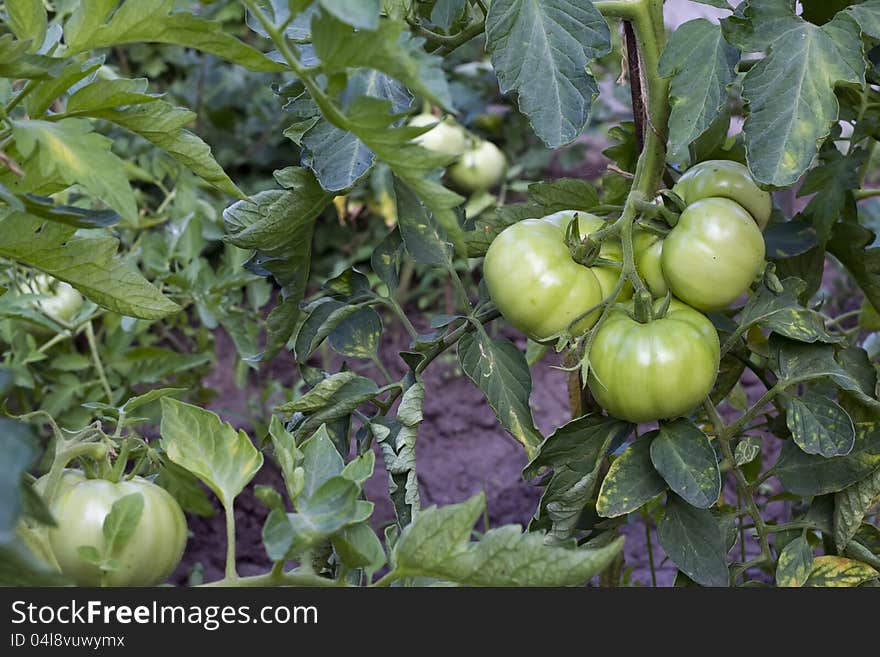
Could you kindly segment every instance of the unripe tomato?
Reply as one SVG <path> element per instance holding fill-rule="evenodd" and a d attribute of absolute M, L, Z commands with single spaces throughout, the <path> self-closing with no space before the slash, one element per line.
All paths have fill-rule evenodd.
<path fill-rule="evenodd" d="M 36 274 L 30 281 L 21 285 L 19 289 L 21 293 L 40 295 L 39 299 L 34 300 L 33 305 L 51 319 L 64 323 L 70 322 L 79 312 L 83 304 L 83 296 L 74 288 L 67 283 L 56 279 L 46 274 Z"/>
<path fill-rule="evenodd" d="M 635 263 L 638 274 L 654 297 L 664 297 L 668 291 L 668 285 L 662 273 L 661 260 L 663 245 L 663 239 L 658 236 L 639 230 L 634 236 Z"/>
<path fill-rule="evenodd" d="M 638 322 L 621 309 L 614 309 L 596 333 L 590 351 L 588 385 L 596 401 L 614 417 L 637 423 L 682 416 L 695 408 L 711 391 L 718 373 L 720 348 L 717 332 L 709 319 L 689 306 L 673 299 L 665 317 L 645 323 Z M 663 300 L 656 300 L 654 310 L 659 310 Z"/>
<path fill-rule="evenodd" d="M 48 533 L 51 548 L 63 574 L 80 586 L 152 586 L 164 582 L 180 562 L 187 540 L 187 527 L 182 510 L 172 496 L 162 488 L 140 477 L 116 483 L 97 479 L 88 479 L 78 470 L 66 470 L 56 498 L 50 502 L 50 510 L 57 523 Z M 102 554 L 106 546 L 102 527 L 116 500 L 134 493 L 141 493 L 144 503 L 143 510 L 133 534 L 111 557 L 116 561 L 118 569 L 105 573 L 97 566 L 82 559 L 77 550 L 82 546 L 93 546 Z M 37 492 L 44 492 L 48 477 L 43 477 L 34 484 Z"/>
<path fill-rule="evenodd" d="M 451 118 L 441 119 L 429 113 L 425 113 L 414 116 L 409 122 L 409 126 L 420 127 L 436 124 L 432 129 L 415 138 L 414 141 L 428 150 L 453 156 L 458 156 L 465 152 L 470 146 L 470 139 L 466 131 Z"/>
<path fill-rule="evenodd" d="M 544 340 L 567 329 L 574 320 L 603 300 L 602 288 L 594 268 L 588 268 L 574 261 L 565 240 L 566 229 L 570 218 L 564 213 L 557 213 L 540 219 L 527 219 L 507 227 L 492 242 L 486 254 L 483 266 L 484 276 L 491 298 L 504 317 L 515 327 L 536 340 Z M 584 333 L 597 321 L 599 312 L 595 311 L 572 327 L 572 334 Z"/>
<path fill-rule="evenodd" d="M 767 226 L 772 210 L 772 199 L 770 193 L 759 188 L 752 177 L 747 167 L 738 162 L 725 160 L 709 160 L 695 165 L 682 175 L 672 190 L 689 205 L 699 200 L 712 197 L 722 197 L 736 202 L 747 210 L 762 230 Z"/>
<path fill-rule="evenodd" d="M 454 187 L 468 193 L 487 190 L 497 185 L 502 179 L 506 170 L 507 164 L 506 158 L 501 150 L 490 141 L 481 140 L 476 146 L 464 152 L 456 163 L 450 166 L 448 170 L 448 176 Z"/>
<path fill-rule="evenodd" d="M 751 216 L 741 205 L 724 198 L 707 198 L 693 203 L 682 213 L 676 226 L 664 240 L 661 257 L 662 272 L 673 294 L 687 304 L 704 311 L 716 310 L 727 306 L 743 294 L 763 267 L 765 252 L 763 236 Z"/>

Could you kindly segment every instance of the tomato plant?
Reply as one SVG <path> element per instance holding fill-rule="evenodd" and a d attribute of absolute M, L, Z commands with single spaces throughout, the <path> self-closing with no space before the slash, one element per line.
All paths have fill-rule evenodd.
<path fill-rule="evenodd" d="M 880 577 L 880 455 L 878 165 L 880 3 L 773 0 L 711 3 L 714 19 L 676 20 L 681 3 L 658 0 L 296 0 L 228 0 L 206 3 L 5 0 L 0 8 L 0 379 L 0 583 L 17 585 L 205 583 L 230 586 L 528 585 L 876 586 Z M 424 445 L 454 437 L 437 424 L 437 409 L 473 428 L 450 389 L 459 381 L 487 401 L 503 433 L 519 445 L 515 469 L 542 497 L 514 526 L 495 526 L 489 464 L 484 477 L 454 488 L 475 495 L 440 507 Z M 546 394 L 566 371 L 569 414 L 550 418 L 533 393 Z M 186 552 L 184 518 L 218 548 L 219 557 Z"/>

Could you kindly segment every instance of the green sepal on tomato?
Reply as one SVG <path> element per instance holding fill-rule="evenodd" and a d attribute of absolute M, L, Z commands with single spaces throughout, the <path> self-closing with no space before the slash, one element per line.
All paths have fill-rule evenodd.
<path fill-rule="evenodd" d="M 584 266 L 573 259 L 566 241 L 567 227 L 577 214 L 581 236 L 585 237 L 606 224 L 600 217 L 572 210 L 559 212 L 537 219 L 527 219 L 509 226 L 494 239 L 487 252 L 483 264 L 484 276 L 490 295 L 497 308 L 509 323 L 533 339 L 544 341 L 569 329 L 573 335 L 582 334 L 594 325 L 600 315 L 597 309 L 578 320 L 583 315 L 600 304 L 616 283 L 620 269 L 608 266 Z M 602 243 L 599 256 L 617 261 L 620 256 L 620 242 L 609 240 Z M 632 291 L 624 289 L 620 298 L 625 299 Z"/>
<path fill-rule="evenodd" d="M 693 410 L 711 391 L 717 377 L 720 359 L 720 347 L 717 333 L 711 321 L 704 314 L 672 298 L 665 316 L 643 323 L 637 321 L 625 309 L 614 308 L 595 334 L 590 350 L 588 384 L 596 401 L 612 415 L 621 419 L 637 423 L 682 416 Z M 654 311 L 660 313 L 664 300 L 655 300 Z"/>
<path fill-rule="evenodd" d="M 57 493 L 48 505 L 57 525 L 48 529 L 49 544 L 62 573 L 80 586 L 152 586 L 164 582 L 179 564 L 187 542 L 187 526 L 181 507 L 167 491 L 147 480 L 136 476 L 124 481 L 114 482 L 98 479 L 88 479 L 79 470 L 64 470 Z M 143 499 L 143 508 L 131 534 L 113 553 L 104 555 L 113 562 L 115 568 L 105 571 L 98 565 L 83 558 L 80 548 L 93 548 L 103 556 L 107 547 L 104 524 L 116 501 L 133 494 L 140 494 Z M 44 493 L 49 478 L 43 476 L 33 485 L 38 493 Z"/>

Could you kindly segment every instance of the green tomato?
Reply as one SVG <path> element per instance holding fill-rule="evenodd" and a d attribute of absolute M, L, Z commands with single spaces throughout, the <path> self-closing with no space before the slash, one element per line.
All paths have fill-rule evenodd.
<path fill-rule="evenodd" d="M 762 234 L 750 215 L 741 205 L 724 198 L 708 198 L 693 203 L 682 213 L 676 226 L 664 240 L 661 257 L 662 273 L 674 295 L 689 305 L 704 311 L 716 310 L 728 306 L 743 294 L 761 270 L 764 264 L 765 246 Z"/>
<path fill-rule="evenodd" d="M 483 140 L 474 147 L 464 152 L 456 163 L 450 166 L 448 170 L 448 176 L 454 187 L 465 192 L 470 193 L 487 190 L 497 185 L 502 179 L 506 170 L 507 164 L 506 158 L 501 150 L 491 142 Z"/>
<path fill-rule="evenodd" d="M 672 191 L 683 199 L 688 206 L 699 200 L 712 197 L 722 197 L 736 202 L 747 210 L 761 229 L 766 228 L 772 209 L 772 199 L 770 193 L 759 188 L 752 177 L 747 167 L 740 163 L 727 160 L 709 160 L 691 167 L 678 181 Z"/>
<path fill-rule="evenodd" d="M 426 149 L 435 152 L 457 157 L 464 153 L 470 146 L 471 141 L 466 131 L 451 118 L 441 119 L 429 113 L 415 115 L 409 122 L 409 126 L 422 127 L 437 124 L 432 129 L 415 138 L 414 141 Z"/>
<path fill-rule="evenodd" d="M 485 281 L 491 298 L 504 317 L 515 327 L 536 340 L 544 340 L 567 329 L 576 319 L 603 300 L 602 288 L 595 270 L 579 264 L 573 260 L 565 240 L 566 229 L 570 218 L 564 213 L 557 213 L 540 219 L 526 219 L 507 227 L 492 242 L 485 256 L 483 267 Z M 579 321 L 572 329 L 573 334 L 583 333 L 595 324 L 599 314 L 598 309 Z"/>
<path fill-rule="evenodd" d="M 668 285 L 662 273 L 661 258 L 663 247 L 663 240 L 658 236 L 639 230 L 634 236 L 635 265 L 638 273 L 653 296 L 658 298 L 666 296 L 669 290 Z"/>
<path fill-rule="evenodd" d="M 116 483 L 97 479 L 88 479 L 78 470 L 66 470 L 58 493 L 49 506 L 57 525 L 48 531 L 50 546 L 62 573 L 80 586 L 152 586 L 164 582 L 180 562 L 187 540 L 187 527 L 181 507 L 167 491 L 145 479 L 138 477 Z M 77 551 L 82 546 L 93 546 L 102 554 L 106 547 L 103 531 L 104 521 L 118 499 L 134 493 L 142 494 L 144 503 L 143 510 L 133 534 L 114 554 L 106 556 L 116 561 L 117 569 L 105 573 L 97 566 L 82 559 Z M 43 477 L 34 484 L 37 492 L 43 493 L 48 477 Z"/>
<path fill-rule="evenodd" d="M 63 323 L 68 323 L 78 314 L 83 304 L 83 296 L 74 288 L 67 283 L 56 279 L 46 274 L 36 274 L 30 281 L 22 284 L 19 288 L 20 293 L 39 295 L 39 299 L 34 300 L 33 306 L 51 319 Z"/>
<path fill-rule="evenodd" d="M 614 309 L 595 334 L 589 355 L 590 371 L 588 377 L 589 388 L 599 404 L 615 417 L 635 423 L 678 417 L 691 411 L 709 394 L 717 377 L 720 355 L 719 339 L 715 328 L 707 317 L 681 302 L 673 299 L 665 317 L 641 324 L 621 308 Z M 664 301 L 658 299 L 653 306 L 658 311 Z"/>

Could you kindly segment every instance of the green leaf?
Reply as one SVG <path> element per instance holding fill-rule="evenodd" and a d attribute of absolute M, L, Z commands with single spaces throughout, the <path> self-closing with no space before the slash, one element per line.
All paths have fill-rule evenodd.
<path fill-rule="evenodd" d="M 860 171 L 867 156 L 867 150 L 857 149 L 844 157 L 833 143 L 826 143 L 820 154 L 820 164 L 808 172 L 798 192 L 799 197 L 815 194 L 802 213 L 815 229 L 819 242 L 824 245 L 830 236 L 833 225 L 840 220 L 857 221 L 857 214 L 856 202 L 852 190 L 860 188 Z"/>
<path fill-rule="evenodd" d="M 343 22 L 345 18 L 324 13 L 312 21 L 312 37 L 316 55 L 321 61 L 322 69 L 329 74 L 344 72 L 349 69 L 363 67 L 381 71 L 401 82 L 419 96 L 446 109 L 452 109 L 453 103 L 442 68 L 442 58 L 427 53 L 421 48 L 422 40 L 414 38 L 404 31 L 404 24 L 391 21 L 382 21 L 368 31 L 354 29 L 358 26 L 347 25 Z"/>
<path fill-rule="evenodd" d="M 731 8 L 729 0 L 691 0 L 695 2 L 702 4 L 709 5 L 713 7 L 730 10 Z"/>
<path fill-rule="evenodd" d="M 776 584 L 780 587 L 802 587 L 810 575 L 813 563 L 813 551 L 805 537 L 801 535 L 788 543 L 779 555 L 776 570 Z"/>
<path fill-rule="evenodd" d="M 307 440 L 300 447 L 303 459 L 302 465 L 304 473 L 302 495 L 309 498 L 326 482 L 342 473 L 344 466 L 344 460 L 335 447 L 325 427 L 322 426 Z"/>
<path fill-rule="evenodd" d="M 407 389 L 402 396 L 396 420 L 377 418 L 369 424 L 382 452 L 385 468 L 389 478 L 388 487 L 399 525 L 404 526 L 408 525 L 420 510 L 420 499 L 415 450 L 419 426 L 423 419 L 422 412 L 425 391 L 422 382 L 417 382 Z"/>
<path fill-rule="evenodd" d="M 841 389 L 853 394 L 862 404 L 875 409 L 880 408 L 880 402 L 863 389 L 860 381 L 836 361 L 834 347 L 830 345 L 815 345 L 803 344 L 771 335 L 770 344 L 771 365 L 781 382 L 786 385 L 807 380 L 817 380 L 828 379 Z"/>
<path fill-rule="evenodd" d="M 880 502 L 880 467 L 863 479 L 835 494 L 834 503 L 834 539 L 838 551 L 842 551 L 856 534 L 863 520 L 872 507 Z"/>
<path fill-rule="evenodd" d="M 874 423 L 856 423 L 855 445 L 849 455 L 830 458 L 804 453 L 792 440 L 784 443 L 778 460 L 772 470 L 788 492 L 803 496 L 813 496 L 840 491 L 868 476 L 880 466 L 880 428 Z"/>
<path fill-rule="evenodd" d="M 312 170 L 323 188 L 329 191 L 342 191 L 355 185 L 367 172 L 374 163 L 375 155 L 355 134 L 341 129 L 325 120 L 320 119 L 305 132 L 301 140 L 302 155 L 301 163 Z M 284 134 L 293 140 L 292 132 L 288 130 Z"/>
<path fill-rule="evenodd" d="M 482 331 L 465 334 L 460 340 L 458 346 L 459 361 L 464 372 L 483 392 L 500 422 L 525 448 L 528 456 L 532 456 L 542 439 L 535 425 L 529 405 L 529 398 L 531 391 L 531 374 L 523 355 L 512 342 L 503 339 L 493 340 Z"/>
<path fill-rule="evenodd" d="M 306 309 L 309 313 L 300 326 L 294 342 L 294 351 L 297 362 L 305 363 L 311 355 L 334 329 L 348 318 L 361 310 L 362 306 L 356 305 L 348 305 L 328 297 L 321 297 L 308 305 Z"/>
<path fill-rule="evenodd" d="M 373 251 L 371 255 L 371 269 L 388 288 L 389 295 L 395 295 L 399 282 L 399 272 L 403 256 L 402 241 L 399 230 L 392 230 L 379 244 Z"/>
<path fill-rule="evenodd" d="M 13 193 L 4 185 L 0 182 L 0 200 L 8 205 L 12 209 L 16 211 L 23 212 L 25 209 L 23 199 Z"/>
<path fill-rule="evenodd" d="M 465 254 L 465 245 L 458 212 L 453 210 L 465 200 L 461 196 L 445 188 L 438 182 L 440 169 L 451 161 L 451 156 L 428 151 L 411 140 L 425 132 L 427 128 L 404 125 L 395 127 L 392 123 L 399 117 L 393 115 L 390 101 L 360 95 L 346 110 L 347 128 L 355 135 L 390 168 L 396 178 L 403 182 L 418 198 L 460 254 Z M 401 219 L 406 216 L 400 208 L 398 214 Z M 401 192 L 398 185 L 398 198 Z"/>
<path fill-rule="evenodd" d="M 659 542 L 668 556 L 683 572 L 700 585 L 714 587 L 727 587 L 729 579 L 721 530 L 712 513 L 707 510 L 696 508 L 674 495 L 670 494 L 657 528 Z"/>
<path fill-rule="evenodd" d="M 830 343 L 841 341 L 839 337 L 833 336 L 826 331 L 824 321 L 818 313 L 809 309 L 802 307 L 798 300 L 805 287 L 804 281 L 790 276 L 782 281 L 783 292 L 775 292 L 762 285 L 756 290 L 743 309 L 739 322 L 742 328 L 758 325 L 768 329 L 775 333 L 800 342 L 811 343 L 819 342 Z"/>
<path fill-rule="evenodd" d="M 205 517 L 211 517 L 216 514 L 216 510 L 204 489 L 195 476 L 187 470 L 175 464 L 163 456 L 161 460 L 161 467 L 156 478 L 155 483 L 169 492 L 185 512 Z"/>
<path fill-rule="evenodd" d="M 144 138 L 169 154 L 191 171 L 216 188 L 234 197 L 246 198 L 211 155 L 211 148 L 197 136 L 184 128 L 193 123 L 196 117 L 192 111 L 178 107 L 156 97 L 143 94 L 147 86 L 147 80 L 98 80 L 74 92 L 69 101 L 68 110 L 109 121 Z"/>
<path fill-rule="evenodd" d="M 510 525 L 490 530 L 477 542 L 470 541 L 471 530 L 485 508 L 485 495 L 479 494 L 460 504 L 424 509 L 413 524 L 405 528 L 394 550 L 394 573 L 402 577 L 424 576 L 475 586 L 578 586 L 606 568 L 621 551 L 624 542 L 622 537 L 599 549 L 580 548 L 574 549 L 546 546 L 540 532 L 523 534 L 518 526 Z"/>
<path fill-rule="evenodd" d="M 52 569 L 32 555 L 20 540 L 14 540 L 10 543 L 0 543 L 0 585 L 7 586 L 59 586 L 71 584 L 64 576 Z"/>
<path fill-rule="evenodd" d="M 362 486 L 373 474 L 375 466 L 375 452 L 368 451 L 363 454 L 348 462 L 345 466 L 340 474 L 344 477 Z"/>
<path fill-rule="evenodd" d="M 291 501 L 295 500 L 305 487 L 305 478 L 302 466 L 304 456 L 296 443 L 293 435 L 285 429 L 278 417 L 273 415 L 270 421 L 269 434 L 274 450 L 275 459 L 279 466 Z"/>
<path fill-rule="evenodd" d="M 262 359 L 269 359 L 278 353 L 286 344 L 294 330 L 300 313 L 299 304 L 304 295 L 309 272 L 312 238 L 316 218 L 332 200 L 332 195 L 322 189 L 312 173 L 307 169 L 292 167 L 275 172 L 276 181 L 286 189 L 265 191 L 254 195 L 252 201 L 239 201 L 223 211 L 223 215 L 230 242 L 240 248 L 257 250 L 251 264 L 271 274 L 282 287 L 281 302 L 270 314 L 268 322 L 268 335 Z"/>
<path fill-rule="evenodd" d="M 867 564 L 880 572 L 880 552 L 873 552 L 867 547 L 855 539 L 849 543 L 845 550 L 845 556 Z"/>
<path fill-rule="evenodd" d="M 86 545 L 77 546 L 77 555 L 79 559 L 86 563 L 104 570 L 113 570 L 114 568 L 109 569 L 105 567 L 109 565 L 109 561 L 105 561 L 102 557 L 98 549 L 94 546 Z"/>
<path fill-rule="evenodd" d="M 672 34 L 662 54 L 659 64 L 659 74 L 664 77 L 671 78 L 670 87 L 669 152 L 671 161 L 680 161 L 688 159 L 688 146 L 710 128 L 728 102 L 727 88 L 736 78 L 734 69 L 740 54 L 724 40 L 720 26 L 703 19 L 696 19 L 683 24 Z"/>
<path fill-rule="evenodd" d="M 368 465 L 372 472 L 372 455 L 363 461 L 356 459 L 351 470 L 346 471 L 343 460 L 333 443 L 325 426 L 321 426 L 309 439 L 301 444 L 299 454 L 295 456 L 296 471 L 303 473 L 290 478 L 300 480 L 291 496 L 296 513 L 286 515 L 277 511 L 271 513 L 264 528 L 264 541 L 271 558 L 276 561 L 299 554 L 338 533 L 345 527 L 365 521 L 372 512 L 372 504 L 359 501 L 362 481 L 360 476 Z M 290 472 L 291 451 L 285 447 L 287 466 L 283 466 Z"/>
<path fill-rule="evenodd" d="M 407 185 L 398 183 L 395 187 L 397 197 L 400 235 L 407 251 L 417 262 L 448 269 L 452 266 L 452 250 L 446 230 L 439 225 L 426 207 Z"/>
<path fill-rule="evenodd" d="M 858 24 L 842 13 L 829 23 L 820 27 L 808 23 L 795 15 L 792 4 L 784 0 L 776 0 L 756 9 L 751 4 L 745 13 L 752 16 L 753 33 L 733 42 L 747 50 L 761 50 L 769 47 L 769 54 L 746 73 L 743 82 L 743 96 L 750 109 L 744 125 L 745 143 L 750 169 L 759 182 L 779 187 L 792 185 L 812 163 L 820 145 L 828 136 L 832 123 L 837 120 L 839 105 L 833 89 L 838 82 L 864 85 L 865 64 Z"/>
<path fill-rule="evenodd" d="M 330 345 L 339 354 L 353 358 L 368 359 L 377 358 L 380 344 L 382 329 L 382 321 L 378 313 L 372 307 L 363 307 L 347 317 L 329 332 L 328 340 Z"/>
<path fill-rule="evenodd" d="M 474 229 L 466 232 L 465 237 L 468 257 L 483 257 L 494 238 L 507 227 L 519 221 L 529 218 L 538 218 L 545 215 L 543 206 L 536 203 L 522 203 L 495 207 L 481 213 L 474 222 Z"/>
<path fill-rule="evenodd" d="M 386 564 L 386 555 L 381 542 L 367 522 L 352 525 L 344 528 L 332 538 L 333 548 L 346 568 L 362 568 L 369 578 Z"/>
<path fill-rule="evenodd" d="M 430 21 L 435 25 L 448 33 L 453 24 L 464 16 L 464 11 L 467 4 L 467 0 L 437 0 L 431 12 Z"/>
<path fill-rule="evenodd" d="M 805 222 L 799 219 L 788 221 L 772 223 L 764 230 L 764 237 L 766 248 L 767 258 L 771 260 L 781 260 L 804 254 L 817 246 L 818 242 L 815 229 Z"/>
<path fill-rule="evenodd" d="M 31 465 L 36 455 L 36 447 L 34 439 L 28 426 L 5 418 L 0 418 L 0 451 L 3 455 L 0 465 L 0 547 L 10 543 L 15 537 L 16 524 L 22 511 L 22 477 Z"/>
<path fill-rule="evenodd" d="M 708 508 L 717 502 L 721 492 L 721 476 L 715 451 L 707 436 L 696 426 L 687 419 L 681 419 L 666 423 L 661 423 L 659 433 L 650 443 L 650 459 L 656 469 L 672 490 L 690 504 L 699 508 Z"/>
<path fill-rule="evenodd" d="M 804 585 L 808 587 L 856 587 L 863 583 L 880 577 L 878 571 L 864 563 L 846 558 L 826 555 L 814 558 L 812 569 L 808 578 Z"/>
<path fill-rule="evenodd" d="M 329 478 L 310 494 L 298 496 L 296 504 L 297 513 L 289 514 L 288 518 L 293 528 L 295 538 L 293 549 L 297 552 L 320 543 L 350 524 L 365 521 L 364 508 L 359 502 L 360 486 L 343 477 L 336 476 Z M 367 518 L 372 511 L 372 503 L 366 503 L 368 507 Z"/>
<path fill-rule="evenodd" d="M 856 281 L 868 299 L 875 308 L 880 308 L 880 246 L 871 246 L 875 240 L 874 232 L 854 222 L 835 223 L 828 245 L 829 252 L 837 258 L 846 268 Z"/>
<path fill-rule="evenodd" d="M 74 85 L 97 71 L 104 62 L 104 57 L 93 57 L 85 61 L 71 60 L 61 60 L 63 65 L 51 79 L 42 80 L 24 100 L 24 105 L 30 118 L 41 118 L 58 98 L 64 94 Z"/>
<path fill-rule="evenodd" d="M 161 400 L 162 412 L 160 432 L 162 437 L 161 444 L 170 460 L 194 474 L 216 494 L 225 508 L 230 508 L 234 499 L 252 479 L 262 465 L 263 457 L 243 430 L 236 430 L 212 412 L 166 397 Z"/>
<path fill-rule="evenodd" d="M 21 78 L 28 79 L 41 79 L 45 78 L 58 69 L 61 61 L 54 58 L 31 54 L 32 42 L 17 40 L 10 34 L 0 35 L 0 77 L 15 79 Z"/>
<path fill-rule="evenodd" d="M 65 118 L 55 122 L 36 120 L 13 120 L 13 134 L 18 150 L 25 159 L 32 159 L 36 167 L 25 176 L 25 184 L 32 184 L 28 177 L 38 174 L 44 179 L 38 182 L 55 179 L 67 185 L 80 184 L 128 220 L 134 222 L 137 218 L 137 207 L 134 195 L 124 171 L 123 161 L 111 152 L 112 140 L 94 132 L 92 124 L 88 120 L 75 118 Z"/>
<path fill-rule="evenodd" d="M 667 489 L 667 485 L 663 478 L 657 473 L 651 460 L 651 444 L 659 432 L 652 432 L 638 438 L 621 454 L 613 461 L 603 481 L 597 500 L 597 512 L 604 517 L 617 517 L 636 510 Z"/>
<path fill-rule="evenodd" d="M 324 379 L 300 398 L 281 406 L 275 409 L 284 414 L 304 413 L 308 416 L 303 423 L 297 426 L 297 435 L 309 434 L 323 424 L 349 415 L 362 404 L 374 398 L 378 392 L 378 388 L 373 381 L 349 371 L 344 371 L 332 375 Z"/>
<path fill-rule="evenodd" d="M 345 23 L 354 27 L 369 30 L 376 30 L 379 25 L 379 20 L 381 5 L 379 0 L 319 0 L 321 7 Z"/>
<path fill-rule="evenodd" d="M 854 2 L 849 2 L 852 6 L 846 9 L 845 13 L 852 17 L 859 25 L 863 33 L 875 39 L 880 38 L 880 2 L 877 0 L 870 0 L 857 4 Z M 835 1 L 840 5 L 840 0 Z"/>
<path fill-rule="evenodd" d="M 82 0 L 68 20 L 64 28 L 65 40 L 70 54 L 131 43 L 150 42 L 174 44 L 210 53 L 251 70 L 268 72 L 284 70 L 284 67 L 224 31 L 221 22 L 203 19 L 191 12 L 170 13 L 175 0 L 125 0 L 107 21 L 108 17 L 117 4 L 116 0 Z"/>
<path fill-rule="evenodd" d="M 151 390 L 143 394 L 129 398 L 123 405 L 124 411 L 129 412 L 152 403 L 162 398 L 175 395 L 181 393 L 186 392 L 187 388 L 175 388 L 170 387 L 166 388 L 160 388 Z"/>
<path fill-rule="evenodd" d="M 274 487 L 267 485 L 256 485 L 254 488 L 254 495 L 260 502 L 270 510 L 279 510 L 284 511 L 284 501 L 280 493 Z"/>
<path fill-rule="evenodd" d="M 102 529 L 105 545 L 105 557 L 110 558 L 119 553 L 123 549 L 134 534 L 137 528 L 144 510 L 144 498 L 142 494 L 136 492 L 117 499 L 113 504 L 110 511 L 104 520 Z"/>
<path fill-rule="evenodd" d="M 43 0 L 5 0 L 5 7 L 9 26 L 17 37 L 22 40 L 31 40 L 31 47 L 35 52 L 43 43 L 46 35 L 48 23 L 47 12 Z"/>
<path fill-rule="evenodd" d="M 181 309 L 146 280 L 134 267 L 115 256 L 118 246 L 117 239 L 108 237 L 75 237 L 76 229 L 66 225 L 41 221 L 23 213 L 12 213 L 4 216 L 0 210 L 0 232 L 5 236 L 0 245 L 0 255 L 34 267 L 70 284 L 96 303 L 116 313 L 144 319 L 159 319 L 177 312 Z"/>
<path fill-rule="evenodd" d="M 826 457 L 842 456 L 850 453 L 854 445 L 855 432 L 852 420 L 843 408 L 824 395 L 807 391 L 802 397 L 789 397 L 786 401 L 786 422 L 796 444 L 807 454 L 816 454 Z"/>
<path fill-rule="evenodd" d="M 592 103 L 598 93 L 598 86 L 587 68 L 593 60 L 611 52 L 609 25 L 591 2 L 577 3 L 570 0 L 546 0 L 540 3 L 529 0 L 494 0 L 489 7 L 486 23 L 487 48 L 499 81 L 501 92 L 517 94 L 519 110 L 526 115 L 539 138 L 550 148 L 557 148 L 576 139 L 589 122 Z"/>
<path fill-rule="evenodd" d="M 564 178 L 545 182 L 531 183 L 528 188 L 531 199 L 542 207 L 542 216 L 565 210 L 578 210 L 587 212 L 599 204 L 598 194 L 594 185 L 590 182 L 582 179 L 568 178 Z"/>
<path fill-rule="evenodd" d="M 25 194 L 19 201 L 21 210 L 33 216 L 66 224 L 78 228 L 99 228 L 108 227 L 118 222 L 121 218 L 116 212 L 109 210 L 94 210 L 64 205 L 55 205 L 50 197 L 38 196 L 34 194 Z"/>
<path fill-rule="evenodd" d="M 580 515 L 594 497 L 597 481 L 605 456 L 620 446 L 633 429 L 631 424 L 612 418 L 599 415 L 588 415 L 571 421 L 559 428 L 541 444 L 536 455 L 524 469 L 523 476 L 527 478 L 536 477 L 543 468 L 553 468 L 553 474 L 540 501 L 532 527 L 546 527 L 548 531 L 545 541 L 549 544 L 562 544 L 574 536 Z"/>

